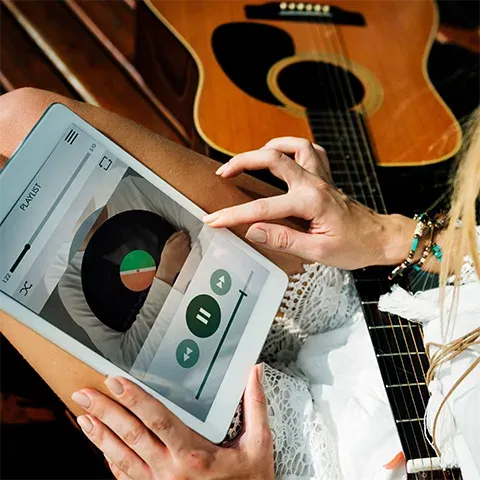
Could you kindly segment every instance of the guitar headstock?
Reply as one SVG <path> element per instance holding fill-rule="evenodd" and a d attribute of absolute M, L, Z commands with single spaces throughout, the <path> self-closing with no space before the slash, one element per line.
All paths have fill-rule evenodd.
<path fill-rule="evenodd" d="M 253 19 L 274 20 L 304 22 L 343 24 L 365 26 L 365 19 L 360 13 L 348 11 L 334 5 L 309 2 L 268 2 L 261 5 L 249 5 L 245 6 L 245 11 L 248 19 Z"/>

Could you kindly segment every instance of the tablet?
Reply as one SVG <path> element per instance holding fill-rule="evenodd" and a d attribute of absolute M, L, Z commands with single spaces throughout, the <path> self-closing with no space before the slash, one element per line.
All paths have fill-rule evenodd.
<path fill-rule="evenodd" d="M 284 272 L 226 229 L 213 230 L 200 220 L 206 213 L 65 106 L 56 103 L 50 107 L 15 152 L 0 174 L 0 308 L 103 374 L 121 376 L 131 379 L 157 398 L 192 429 L 216 443 L 223 441 L 242 394 L 251 368 L 257 360 L 287 285 L 287 277 Z"/>

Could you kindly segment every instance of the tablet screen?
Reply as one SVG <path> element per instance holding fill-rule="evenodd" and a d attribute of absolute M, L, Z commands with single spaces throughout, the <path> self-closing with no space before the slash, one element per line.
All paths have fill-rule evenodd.
<path fill-rule="evenodd" d="M 269 274 L 267 270 L 221 235 L 212 230 L 73 123 L 50 154 L 0 226 L 0 242 L 2 246 L 0 289 L 61 330 L 143 382 L 168 399 L 204 422 L 207 416 L 238 344 Z"/>

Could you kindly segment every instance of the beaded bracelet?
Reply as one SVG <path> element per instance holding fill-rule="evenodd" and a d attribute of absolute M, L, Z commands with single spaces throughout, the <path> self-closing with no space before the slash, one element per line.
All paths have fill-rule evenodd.
<path fill-rule="evenodd" d="M 421 257 L 417 263 L 413 267 L 416 272 L 421 270 L 426 260 L 431 252 L 440 263 L 443 259 L 443 253 L 441 247 L 436 243 L 434 241 L 435 234 L 446 226 L 447 222 L 447 217 L 443 214 L 438 214 L 431 222 L 431 234 L 429 240 L 426 245 L 423 252 Z"/>
<path fill-rule="evenodd" d="M 426 245 L 423 252 L 421 257 L 418 262 L 413 265 L 413 269 L 417 272 L 421 270 L 426 260 L 430 253 L 433 253 L 436 258 L 441 262 L 443 257 L 442 251 L 438 244 L 434 243 L 429 243 L 431 244 Z"/>
<path fill-rule="evenodd" d="M 423 266 L 431 251 L 433 244 L 433 239 L 435 231 L 435 227 L 431 229 L 429 240 L 426 243 L 424 249 L 420 258 L 413 266 L 413 269 L 417 272 L 421 270 Z"/>
<path fill-rule="evenodd" d="M 418 222 L 415 231 L 411 249 L 405 261 L 393 270 L 388 279 L 391 280 L 397 276 L 403 274 L 411 266 L 416 272 L 420 271 L 431 252 L 440 263 L 443 258 L 443 253 L 441 247 L 436 243 L 434 241 L 435 234 L 446 225 L 447 221 L 445 215 L 439 215 L 432 221 L 425 212 L 414 217 Z M 412 261 L 418 247 L 419 241 L 426 231 L 430 233 L 429 239 L 426 243 L 420 258 L 416 263 L 412 264 Z"/>
<path fill-rule="evenodd" d="M 422 237 L 427 229 L 431 228 L 431 222 L 426 213 L 422 213 L 414 216 L 414 220 L 417 220 L 417 224 L 415 229 L 411 248 L 409 253 L 406 259 L 398 266 L 392 271 L 388 278 L 391 280 L 400 275 L 410 266 L 412 265 L 412 261 L 418 247 L 419 242 Z"/>

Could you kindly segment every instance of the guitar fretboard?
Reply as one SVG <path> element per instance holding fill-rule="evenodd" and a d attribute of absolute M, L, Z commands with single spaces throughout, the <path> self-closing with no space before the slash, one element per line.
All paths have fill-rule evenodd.
<path fill-rule="evenodd" d="M 406 459 L 437 457 L 436 453 L 426 440 L 424 434 L 423 418 L 429 395 L 425 380 L 428 363 L 423 342 L 423 334 L 419 325 L 396 316 L 379 311 L 377 307 L 379 297 L 390 289 L 387 277 L 390 269 L 374 267 L 353 272 L 371 338 Z M 369 140 L 362 115 L 351 111 L 322 111 L 308 111 L 311 128 L 315 141 L 327 150 L 334 181 L 344 192 L 369 207 L 381 213 L 387 213 L 376 174 L 372 145 Z"/>

